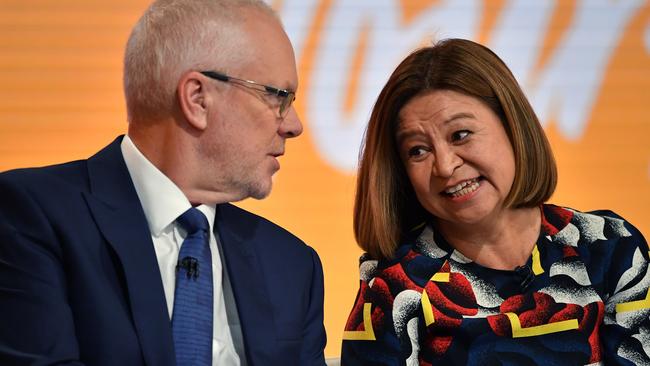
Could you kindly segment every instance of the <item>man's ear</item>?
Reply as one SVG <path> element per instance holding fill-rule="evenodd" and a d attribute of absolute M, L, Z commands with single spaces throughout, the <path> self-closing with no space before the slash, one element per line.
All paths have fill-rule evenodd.
<path fill-rule="evenodd" d="M 194 71 L 186 73 L 182 76 L 178 83 L 177 90 L 177 95 L 181 111 L 189 125 L 199 130 L 203 130 L 207 127 L 208 111 L 208 102 L 210 97 L 207 93 L 205 80 L 200 73 Z"/>

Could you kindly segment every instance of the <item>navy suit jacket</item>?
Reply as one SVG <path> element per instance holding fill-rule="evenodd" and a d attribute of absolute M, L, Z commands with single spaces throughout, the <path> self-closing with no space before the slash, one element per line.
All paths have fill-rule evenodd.
<path fill-rule="evenodd" d="M 162 366 L 175 364 L 172 331 L 156 257 L 146 219 L 122 156 L 119 138 L 90 159 L 48 167 L 16 170 L 0 174 L 0 365 L 47 364 L 86 365 L 139 365 Z M 260 217 L 229 204 L 217 205 L 215 228 L 218 232 L 241 323 L 247 360 L 250 365 L 324 365 L 325 331 L 323 325 L 323 279 L 321 263 L 315 251 L 287 231 Z"/>

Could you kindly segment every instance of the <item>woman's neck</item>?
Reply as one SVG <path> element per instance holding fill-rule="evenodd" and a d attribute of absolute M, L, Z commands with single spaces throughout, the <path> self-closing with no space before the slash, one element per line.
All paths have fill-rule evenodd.
<path fill-rule="evenodd" d="M 451 246 L 468 258 L 485 267 L 503 270 L 512 270 L 518 266 L 525 264 L 530 256 L 539 235 L 541 222 L 541 212 L 539 208 L 529 208 L 505 209 L 493 218 L 487 219 L 480 223 L 470 224 L 458 224 L 442 221 L 437 221 L 436 226 Z"/>

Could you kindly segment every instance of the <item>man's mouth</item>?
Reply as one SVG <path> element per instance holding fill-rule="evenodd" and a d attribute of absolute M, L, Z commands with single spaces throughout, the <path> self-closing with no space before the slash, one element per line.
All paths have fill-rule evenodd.
<path fill-rule="evenodd" d="M 284 150 L 277 152 L 273 152 L 268 155 L 270 155 L 276 158 L 277 158 L 284 155 Z"/>

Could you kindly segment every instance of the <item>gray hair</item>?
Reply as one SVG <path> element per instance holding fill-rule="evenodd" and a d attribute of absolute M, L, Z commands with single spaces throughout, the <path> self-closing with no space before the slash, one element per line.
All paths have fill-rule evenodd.
<path fill-rule="evenodd" d="M 151 4 L 133 28 L 125 49 L 123 83 L 129 122 L 140 120 L 151 120 L 169 115 L 173 109 L 176 85 L 182 74 L 190 70 L 210 69 L 219 66 L 222 73 L 236 59 L 245 55 L 245 47 L 236 47 L 243 37 L 241 27 L 238 23 L 242 9 L 246 7 L 255 8 L 276 18 L 275 12 L 262 0 L 158 0 Z"/>

